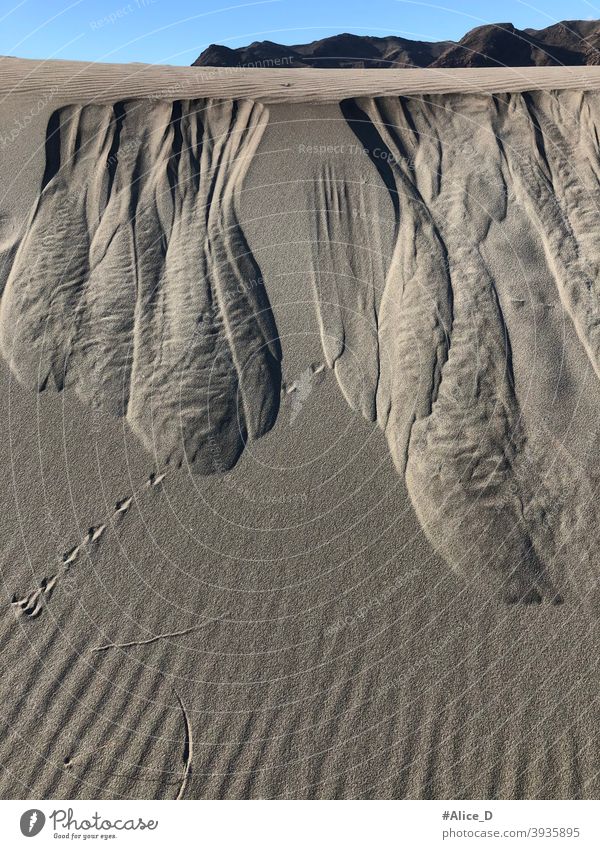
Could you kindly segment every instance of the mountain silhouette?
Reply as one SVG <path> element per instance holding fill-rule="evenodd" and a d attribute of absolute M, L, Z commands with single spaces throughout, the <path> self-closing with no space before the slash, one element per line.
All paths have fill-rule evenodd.
<path fill-rule="evenodd" d="M 194 62 L 194 66 L 292 68 L 452 68 L 510 66 L 515 67 L 561 65 L 579 66 L 600 64 L 600 20 L 575 20 L 561 22 L 542 29 L 518 29 L 510 23 L 489 24 L 471 29 L 459 42 L 447 41 L 429 42 L 408 39 L 396 36 L 376 37 L 345 33 L 304 44 L 287 46 L 271 41 L 256 41 L 245 47 L 233 48 L 212 43 Z"/>

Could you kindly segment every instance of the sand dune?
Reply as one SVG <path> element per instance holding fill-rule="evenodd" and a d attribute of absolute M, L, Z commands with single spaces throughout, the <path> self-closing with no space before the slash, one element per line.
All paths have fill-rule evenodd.
<path fill-rule="evenodd" d="M 515 232 L 525 250 L 537 241 L 544 253 L 536 271 L 547 281 L 547 294 L 532 280 L 529 295 L 567 313 L 572 336 L 598 374 L 598 256 L 592 236 L 600 219 L 593 192 L 600 170 L 596 143 L 600 113 L 595 93 L 541 93 L 501 95 L 462 95 L 346 100 L 340 108 L 372 173 L 390 195 L 395 214 L 393 251 L 388 263 L 382 260 L 378 233 L 363 188 L 325 156 L 313 185 L 315 214 L 310 263 L 324 356 L 350 406 L 381 426 L 426 533 L 450 564 L 461 572 L 490 570 L 509 599 L 562 601 L 565 593 L 593 586 L 594 573 L 585 567 L 589 536 L 599 521 L 594 505 L 595 467 L 581 472 L 540 417 L 523 410 L 507 312 L 520 302 L 510 296 L 512 266 L 493 268 L 494 241 Z M 247 244 L 238 217 L 237 196 L 268 119 L 268 108 L 250 103 L 205 100 L 64 107 L 48 122 L 44 181 L 12 265 L 0 307 L 0 348 L 20 382 L 36 389 L 72 387 L 84 401 L 126 419 L 160 464 L 185 462 L 201 473 L 221 473 L 233 467 L 247 442 L 263 435 L 273 424 L 279 404 L 281 348 L 262 273 Z M 575 579 L 568 572 L 574 552 L 581 566 Z M 371 241 L 366 255 L 354 246 Z M 481 532 L 471 541 L 473 522 Z"/>
<path fill-rule="evenodd" d="M 33 116 L 14 141 L 2 145 L 0 361 L 0 461 L 9 481 L 2 492 L 3 684 L 0 794 L 7 797 L 324 798 L 597 797 L 597 669 L 598 300 L 599 68 L 436 72 L 286 72 L 287 91 L 275 71 L 202 79 L 200 71 L 56 63 L 50 75 L 36 64 L 4 59 L 2 125 L 19 113 Z M 34 117 L 29 109 L 52 85 L 59 87 Z"/>

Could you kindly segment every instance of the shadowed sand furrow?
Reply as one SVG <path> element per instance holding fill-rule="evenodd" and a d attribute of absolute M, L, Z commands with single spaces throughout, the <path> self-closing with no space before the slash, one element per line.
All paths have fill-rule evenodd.
<path fill-rule="evenodd" d="M 245 172 L 263 132 L 267 110 L 249 102 L 192 101 L 144 103 L 129 101 L 110 107 L 65 107 L 54 114 L 48 125 L 46 180 L 15 258 L 2 301 L 0 317 L 0 348 L 22 383 L 43 390 L 51 373 L 58 389 L 71 385 L 84 401 L 127 420 L 159 462 L 188 463 L 201 473 L 224 472 L 235 464 L 247 440 L 257 439 L 272 427 L 278 410 L 281 351 L 260 271 L 249 250 L 239 224 L 236 206 Z"/>
<path fill-rule="evenodd" d="M 330 284 L 315 291 L 326 361 L 332 367 L 351 339 L 366 368 L 335 375 L 350 405 L 372 419 L 371 400 L 376 399 L 376 414 L 426 534 L 448 562 L 471 581 L 487 574 L 508 601 L 560 601 L 573 592 L 586 596 L 595 586 L 587 540 L 598 520 L 593 497 L 599 481 L 596 465 L 584 466 L 568 452 L 561 433 L 530 400 L 527 389 L 536 374 L 526 369 L 554 369 L 542 348 L 537 365 L 526 359 L 521 335 L 513 351 L 513 318 L 518 287 L 526 288 L 524 302 L 545 296 L 541 287 L 514 272 L 515 258 L 508 234 L 514 231 L 518 245 L 544 245 L 548 271 L 571 318 L 565 343 L 572 359 L 581 343 L 597 370 L 596 334 L 600 314 L 595 282 L 600 262 L 597 247 L 599 157 L 596 128 L 598 96 L 565 92 L 556 95 L 460 96 L 362 100 L 341 105 L 343 114 L 388 189 L 397 215 L 394 252 L 382 279 L 379 270 L 364 268 L 364 281 L 348 275 L 340 292 Z M 315 186 L 315 204 L 334 211 L 317 222 L 313 262 L 315 275 L 335 262 L 351 264 L 355 244 L 389 223 L 353 218 L 347 189 L 327 165 L 324 180 Z M 496 262 L 499 227 L 506 229 L 509 260 L 503 269 Z M 586 128 L 571 138 L 569 126 L 583 113 Z M 356 331 L 362 318 L 377 328 L 377 335 Z M 346 244 L 332 222 L 346 219 Z M 380 299 L 363 300 L 362 291 L 384 291 Z M 351 315 L 339 306 L 354 302 Z M 539 305 L 552 310 L 552 300 Z"/>
<path fill-rule="evenodd" d="M 174 194 L 175 220 L 165 259 L 165 281 L 161 295 L 161 331 L 158 352 L 146 385 L 150 404 L 140 403 L 135 415 L 138 429 L 148 429 L 157 445 L 183 445 L 188 458 L 204 471 L 225 471 L 236 461 L 246 439 L 255 439 L 271 427 L 276 414 L 279 390 L 278 361 L 280 354 L 274 325 L 267 303 L 257 296 L 263 289 L 259 270 L 248 251 L 238 227 L 235 210 L 237 185 L 261 135 L 260 110 L 251 104 L 213 104 L 201 111 L 195 103 L 183 104 L 182 145 Z M 176 367 L 177 380 L 173 380 L 173 363 Z M 151 413 L 152 423 L 143 421 Z"/>
<path fill-rule="evenodd" d="M 393 120 L 406 122 L 405 116 L 386 114 L 386 104 L 360 102 L 354 109 L 346 108 L 350 125 L 369 151 L 378 152 L 374 161 L 393 196 L 397 212 L 396 244 L 384 284 L 378 319 L 380 378 L 377 390 L 377 420 L 385 432 L 396 467 L 401 474 L 405 472 L 412 429 L 415 423 L 429 415 L 439 387 L 442 367 L 447 358 L 453 306 L 446 248 L 414 177 L 415 143 L 409 134 L 406 148 L 390 128 Z M 373 138 L 374 119 L 382 134 Z M 425 170 L 425 181 L 431 179 Z"/>
<path fill-rule="evenodd" d="M 159 207 L 170 202 L 168 170 L 173 144 L 172 106 L 161 102 L 142 107 L 134 102 L 122 104 L 115 108 L 116 138 L 105 165 L 111 179 L 109 199 L 90 247 L 90 274 L 78 312 L 78 333 L 67 368 L 76 374 L 68 379 L 84 401 L 119 416 L 126 415 L 131 397 L 131 385 L 137 377 L 131 374 L 135 356 L 134 337 L 136 320 L 143 322 L 146 316 L 138 307 L 139 294 L 147 287 L 147 268 L 152 265 L 151 285 L 155 286 L 162 267 L 161 256 L 166 238 Z"/>
<path fill-rule="evenodd" d="M 246 168 L 261 135 L 266 113 L 252 104 L 184 102 L 179 123 L 181 137 L 173 190 L 174 217 L 164 261 L 164 281 L 155 299 L 156 336 L 136 385 L 140 397 L 130 407 L 127 415 L 148 446 L 152 445 L 164 460 L 180 463 L 186 458 L 204 473 L 225 471 L 235 463 L 247 439 L 257 438 L 272 426 L 277 410 L 279 395 L 279 350 L 276 333 L 258 269 L 246 246 L 235 215 L 236 194 Z"/>
<path fill-rule="evenodd" d="M 535 584 L 546 581 L 522 519 L 522 508 L 517 494 L 510 491 L 516 457 L 524 448 L 524 438 L 514 386 L 509 338 L 492 279 L 479 250 L 491 217 L 476 209 L 478 199 L 463 176 L 459 159 L 451 158 L 443 170 L 439 161 L 440 192 L 431 202 L 448 255 L 448 272 L 452 285 L 452 325 L 447 359 L 442 368 L 439 388 L 428 416 L 423 416 L 415 423 L 408 448 L 407 485 L 424 528 L 447 559 L 469 578 L 476 579 L 482 569 L 498 571 L 502 583 L 513 578 L 515 585 L 508 590 L 517 598 L 534 591 Z M 484 181 L 490 154 L 484 138 L 477 138 L 473 169 Z M 465 552 L 466 523 L 477 528 L 475 570 L 471 561 L 472 551 Z M 422 131 L 417 115 L 413 135 L 425 135 L 425 144 L 431 145 L 431 115 Z M 451 109 L 442 119 L 451 136 L 461 133 L 452 123 L 461 121 Z M 503 181 L 489 179 L 484 189 L 488 196 L 503 192 Z M 471 214 L 475 206 L 474 225 L 465 232 L 459 223 Z"/>
<path fill-rule="evenodd" d="M 90 244 L 99 221 L 102 196 L 105 191 L 109 173 L 101 165 L 108 155 L 114 130 L 113 112 L 109 107 L 91 106 L 87 107 L 67 107 L 49 121 L 46 146 L 46 172 L 40 195 L 32 210 L 25 234 L 17 251 L 0 306 L 0 348 L 18 378 L 27 385 L 43 390 L 51 376 L 59 390 L 64 387 L 68 359 L 71 351 L 79 303 L 88 280 Z"/>
<path fill-rule="evenodd" d="M 572 126 L 576 123 L 583 101 L 579 97 L 579 105 L 573 103 L 573 97 L 562 96 L 565 105 L 550 104 L 551 98 L 536 98 L 526 95 L 514 95 L 507 109 L 501 111 L 501 129 L 506 139 L 506 155 L 517 193 L 539 231 L 555 278 L 559 295 L 596 370 L 600 375 L 600 308 L 597 289 L 598 255 L 594 237 L 600 217 L 598 186 L 588 180 L 593 166 L 588 164 L 590 159 L 598 164 L 598 150 L 572 140 Z M 586 105 L 596 113 L 599 108 L 593 94 Z"/>

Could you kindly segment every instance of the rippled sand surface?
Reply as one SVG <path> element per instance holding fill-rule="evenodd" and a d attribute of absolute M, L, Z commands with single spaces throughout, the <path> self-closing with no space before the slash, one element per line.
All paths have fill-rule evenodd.
<path fill-rule="evenodd" d="M 297 798 L 597 798 L 597 668 L 599 301 L 600 69 L 514 69 L 450 72 L 288 72 L 253 71 L 203 77 L 206 71 L 3 60 L 0 219 L 0 297 L 2 517 L 2 718 L 0 792 L 4 797 Z"/>

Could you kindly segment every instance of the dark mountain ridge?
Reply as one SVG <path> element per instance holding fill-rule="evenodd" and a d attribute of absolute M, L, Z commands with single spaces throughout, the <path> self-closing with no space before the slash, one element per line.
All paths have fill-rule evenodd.
<path fill-rule="evenodd" d="M 472 29 L 458 42 L 447 41 L 433 42 L 413 40 L 396 36 L 376 37 L 346 33 L 299 45 L 284 45 L 269 41 L 254 42 L 248 46 L 234 49 L 213 43 L 194 61 L 193 66 L 287 68 L 424 68 L 428 67 L 445 68 L 510 66 L 515 67 L 561 65 L 580 66 L 600 63 L 600 20 L 559 22 L 541 30 L 529 29 L 519 30 L 510 23 L 489 24 Z"/>

